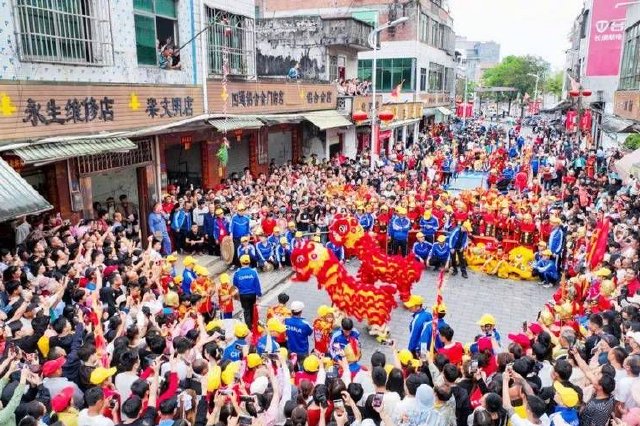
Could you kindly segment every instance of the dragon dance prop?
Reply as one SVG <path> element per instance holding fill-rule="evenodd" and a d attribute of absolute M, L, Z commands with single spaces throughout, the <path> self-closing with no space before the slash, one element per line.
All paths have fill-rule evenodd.
<path fill-rule="evenodd" d="M 360 321 L 366 321 L 370 329 L 370 333 L 384 339 L 389 335 L 388 323 L 390 319 L 391 310 L 397 306 L 394 295 L 396 289 L 392 286 L 383 284 L 373 284 L 362 282 L 350 275 L 332 252 L 320 244 L 309 240 L 301 247 L 295 248 L 292 253 L 292 265 L 296 274 L 293 280 L 300 281 L 307 281 L 314 275 L 318 282 L 318 288 L 324 288 L 329 295 L 333 305 L 343 313 Z"/>
<path fill-rule="evenodd" d="M 355 217 L 339 217 L 329 226 L 329 237 L 332 242 L 338 245 L 343 245 L 346 249 L 350 249 L 361 262 L 358 272 L 358 280 L 363 283 L 373 284 L 379 281 L 385 283 L 393 285 L 398 292 L 401 300 L 406 301 L 410 297 L 413 284 L 419 282 L 424 267 L 412 256 L 388 255 L 380 247 L 375 238 L 365 231 Z"/>

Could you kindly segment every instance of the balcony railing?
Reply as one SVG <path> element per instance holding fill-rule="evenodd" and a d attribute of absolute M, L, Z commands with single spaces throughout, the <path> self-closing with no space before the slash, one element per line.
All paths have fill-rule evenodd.
<path fill-rule="evenodd" d="M 323 24 L 324 42 L 328 45 L 347 45 L 357 50 L 370 50 L 368 43 L 368 36 L 373 27 L 366 23 L 350 17 L 348 18 L 323 18 Z"/>

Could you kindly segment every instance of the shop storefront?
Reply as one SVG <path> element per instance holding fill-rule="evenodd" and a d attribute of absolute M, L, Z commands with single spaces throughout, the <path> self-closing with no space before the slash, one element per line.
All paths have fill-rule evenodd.
<path fill-rule="evenodd" d="M 443 122 L 447 122 L 453 113 L 450 109 L 452 102 L 450 95 L 446 93 L 427 93 L 419 95 L 423 105 L 425 114 L 421 126 L 425 126 L 427 127 L 431 125 Z"/>

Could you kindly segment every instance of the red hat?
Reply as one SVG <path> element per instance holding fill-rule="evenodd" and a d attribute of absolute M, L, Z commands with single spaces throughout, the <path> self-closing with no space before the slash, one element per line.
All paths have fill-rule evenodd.
<path fill-rule="evenodd" d="M 535 335 L 538 335 L 542 333 L 543 331 L 543 330 L 542 326 L 538 323 L 537 322 L 535 323 L 529 324 L 529 331 Z"/>
<path fill-rule="evenodd" d="M 66 357 L 61 357 L 54 360 L 49 361 L 45 362 L 42 368 L 42 373 L 44 377 L 49 377 L 62 368 L 66 361 Z"/>
<path fill-rule="evenodd" d="M 109 265 L 111 266 L 107 266 L 104 270 L 103 275 L 104 278 L 109 278 L 113 273 L 118 271 L 118 266 L 114 265 Z"/>
<path fill-rule="evenodd" d="M 493 350 L 493 346 L 491 340 L 491 338 L 487 337 L 481 337 L 481 338 L 477 340 L 478 350 L 478 352 L 491 351 Z"/>
<path fill-rule="evenodd" d="M 508 334 L 508 338 L 515 343 L 519 344 L 523 349 L 528 349 L 530 346 L 530 341 L 527 335 L 523 333 L 514 334 L 512 333 Z"/>
<path fill-rule="evenodd" d="M 62 389 L 62 391 L 52 398 L 51 402 L 51 406 L 52 410 L 58 413 L 63 411 L 69 407 L 72 398 L 74 394 L 74 387 L 69 386 Z"/>

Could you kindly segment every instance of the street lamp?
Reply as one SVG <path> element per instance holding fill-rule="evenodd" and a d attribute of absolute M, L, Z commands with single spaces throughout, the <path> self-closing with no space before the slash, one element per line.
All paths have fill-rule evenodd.
<path fill-rule="evenodd" d="M 540 76 L 539 74 L 528 73 L 527 75 L 533 77 L 537 78 L 536 79 L 534 94 L 534 105 L 538 106 L 537 105 L 538 97 L 538 91 Z"/>
<path fill-rule="evenodd" d="M 373 29 L 368 36 L 368 43 L 373 50 L 372 69 L 372 96 L 373 96 L 370 116 L 371 114 L 371 145 L 370 149 L 371 153 L 370 165 L 370 169 L 372 172 L 375 168 L 376 155 L 375 150 L 375 143 L 377 142 L 378 134 L 376 134 L 377 119 L 376 90 L 377 62 L 378 40 L 378 36 L 381 31 L 385 29 L 394 27 L 409 20 L 408 16 L 400 18 L 382 25 Z"/>

